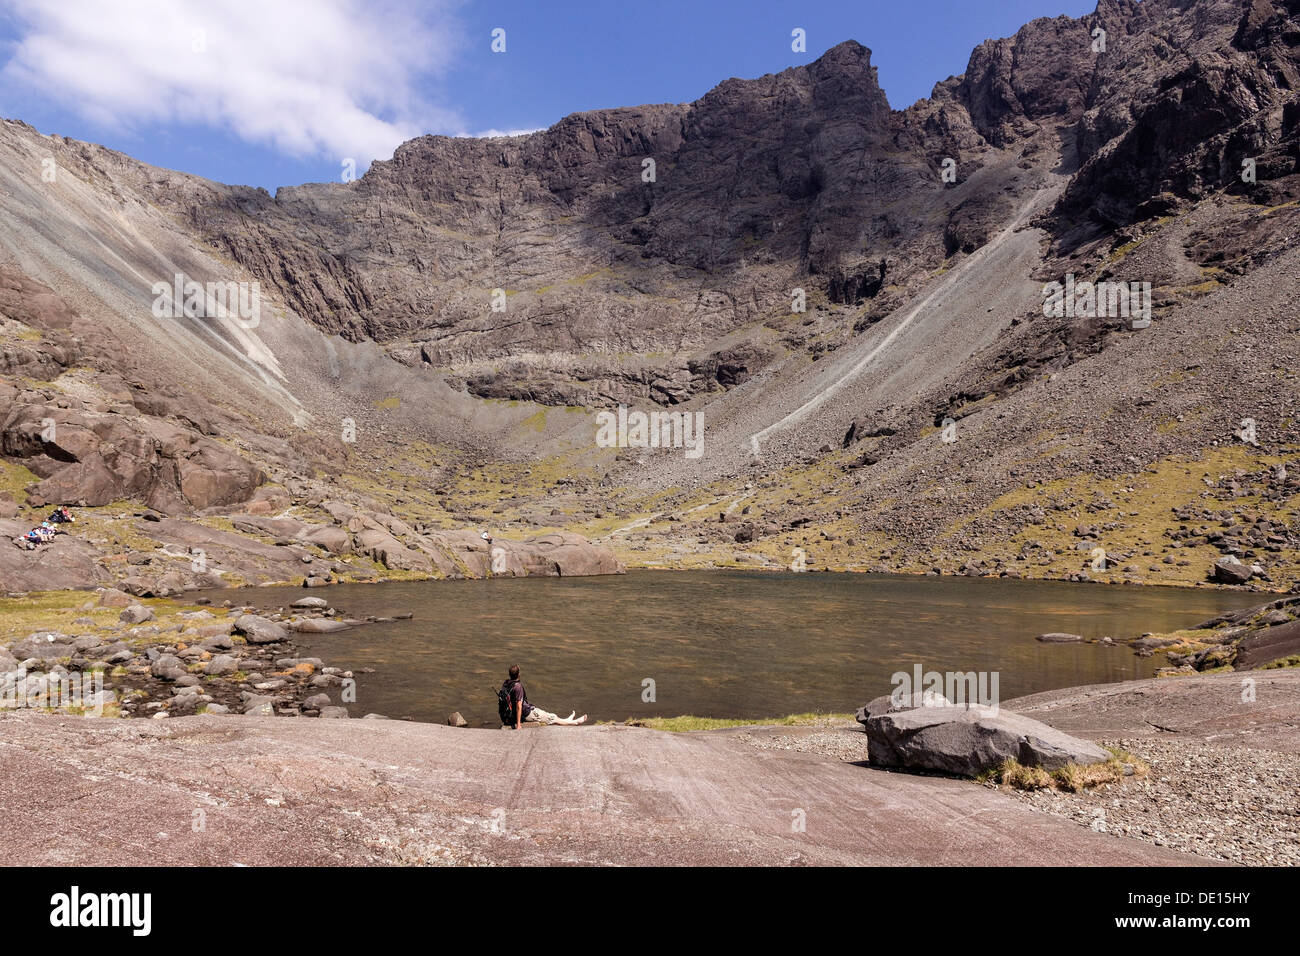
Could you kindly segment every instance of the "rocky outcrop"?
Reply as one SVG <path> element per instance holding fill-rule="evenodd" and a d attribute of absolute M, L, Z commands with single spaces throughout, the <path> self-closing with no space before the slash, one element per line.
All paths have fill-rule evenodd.
<path fill-rule="evenodd" d="M 229 449 L 182 426 L 154 418 L 32 404 L 14 404 L 0 425 L 0 452 L 21 461 L 42 479 L 28 495 L 31 505 L 70 503 L 95 507 L 131 497 L 165 514 L 177 514 L 246 501 L 265 478 L 261 470 Z"/>
<path fill-rule="evenodd" d="M 943 254 L 931 225 L 934 206 L 988 208 L 1001 192 L 1001 183 L 945 191 L 936 169 L 944 154 L 961 157 L 963 178 L 977 170 L 990 144 L 971 126 L 968 101 L 984 94 L 970 91 L 935 100 L 928 112 L 891 112 L 866 48 L 847 40 L 810 64 L 752 80 L 727 80 L 692 104 L 637 107 L 578 114 L 529 136 L 486 140 L 427 136 L 408 142 L 354 183 L 284 188 L 272 199 L 264 191 L 166 181 L 150 182 L 151 199 L 193 220 L 200 232 L 304 317 L 331 334 L 383 342 L 402 364 L 452 370 L 472 395 L 555 404 L 592 404 L 595 396 L 679 403 L 712 382 L 723 387 L 755 370 L 755 362 L 710 358 L 710 342 L 790 307 L 791 273 L 808 293 L 848 305 L 878 295 L 886 279 L 885 255 L 899 255 L 899 236 L 918 237 L 889 279 L 900 283 Z M 689 381 L 679 381 L 668 361 L 646 371 L 629 362 L 601 376 L 590 356 L 672 354 Z M 364 214 L 392 203 L 406 210 L 400 218 Z M 962 232 L 961 247 L 974 248 L 977 230 Z M 760 348 L 756 336 L 727 347 Z M 890 195 L 888 211 L 876 198 Z"/>
<path fill-rule="evenodd" d="M 1252 669 L 1282 659 L 1300 656 L 1300 620 L 1286 618 L 1283 622 L 1250 631 L 1241 636 L 1236 645 L 1236 655 L 1233 662 L 1236 669 Z"/>
<path fill-rule="evenodd" d="M 1293 93 L 1300 85 L 1300 60 L 1294 40 L 1300 9 L 1294 2 L 1132 3 L 1125 1 L 1104 4 L 1090 20 L 1110 31 L 1107 52 L 1096 55 L 1097 70 L 1085 94 L 1075 131 L 1081 166 L 1056 209 L 1063 226 L 1070 217 L 1089 216 L 1095 224 L 1108 228 L 1167 213 L 1169 209 L 1221 189 L 1261 194 L 1268 205 L 1295 197 L 1295 184 L 1271 183 L 1299 171 L 1300 115 Z M 1255 183 L 1248 185 L 1241 176 L 1245 159 L 1254 161 Z"/>
<path fill-rule="evenodd" d="M 340 501 L 329 501 L 322 506 L 339 524 L 339 530 L 346 529 L 352 534 L 352 548 L 388 568 L 458 576 L 579 576 L 621 573 L 624 569 L 613 552 L 575 533 L 557 532 L 522 541 L 494 538 L 491 545 L 473 530 L 418 530 L 391 515 L 360 510 Z"/>

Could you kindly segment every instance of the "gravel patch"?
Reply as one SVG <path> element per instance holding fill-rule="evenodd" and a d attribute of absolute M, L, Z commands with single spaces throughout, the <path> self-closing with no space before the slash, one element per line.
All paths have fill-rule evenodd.
<path fill-rule="evenodd" d="M 1300 754 L 1206 744 L 1197 740 L 1144 739 L 1107 741 L 1143 758 L 1151 767 L 1150 774 L 1093 791 L 1078 793 L 1004 790 L 1037 810 L 1068 818 L 1094 830 L 1113 833 L 1213 859 L 1251 865 L 1300 866 Z"/>
<path fill-rule="evenodd" d="M 813 730 L 806 730 L 800 733 L 757 733 L 746 731 L 737 734 L 739 739 L 760 749 L 775 750 L 787 750 L 820 755 L 848 762 L 865 762 L 868 758 L 867 737 L 858 724 L 854 723 Z"/>

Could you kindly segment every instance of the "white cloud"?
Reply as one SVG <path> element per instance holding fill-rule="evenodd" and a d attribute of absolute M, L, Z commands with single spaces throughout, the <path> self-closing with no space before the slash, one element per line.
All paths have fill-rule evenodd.
<path fill-rule="evenodd" d="M 493 128 L 479 132 L 472 133 L 466 132 L 461 132 L 454 135 L 459 138 L 487 138 L 523 136 L 542 131 L 545 128 L 530 128 L 507 130 L 501 130 Z"/>
<path fill-rule="evenodd" d="M 454 53 L 453 0 L 65 0 L 0 0 L 0 9 L 10 12 L 19 30 L 13 56 L 0 73 L 5 84 L 35 91 L 105 127 L 136 128 L 159 124 L 192 124 L 227 129 L 248 142 L 266 144 L 288 155 L 355 158 L 360 167 L 374 159 L 388 158 L 399 143 L 432 130 L 464 129 L 462 117 L 429 101 L 421 86 L 447 68 Z"/>

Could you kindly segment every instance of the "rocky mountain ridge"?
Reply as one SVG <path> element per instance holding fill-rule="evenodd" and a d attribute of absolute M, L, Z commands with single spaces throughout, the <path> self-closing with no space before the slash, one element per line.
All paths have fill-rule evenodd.
<path fill-rule="evenodd" d="M 1083 504 L 1102 514 L 1112 552 L 1140 557 L 1140 538 L 1172 537 L 1179 511 L 1217 513 L 1221 486 L 1268 487 L 1243 510 L 1268 528 L 1293 522 L 1297 506 L 1288 478 L 1269 488 L 1268 472 L 1295 452 L 1296 235 L 1300 181 L 1296 0 L 1102 0 L 1093 15 L 1039 20 L 973 51 L 967 69 L 906 110 L 890 110 L 865 46 L 847 40 L 810 64 L 753 80 L 729 79 L 693 103 L 578 113 L 537 134 L 497 139 L 417 138 L 354 182 L 285 188 L 275 195 L 146 166 L 109 149 L 40 134 L 14 120 L 0 126 L 0 344 L 8 511 L 64 500 L 117 511 L 138 532 L 142 506 L 179 520 L 233 518 L 266 495 L 286 503 L 273 517 L 311 527 L 332 525 L 325 501 L 441 533 L 490 524 L 524 533 L 577 532 L 605 541 L 626 560 L 787 565 L 791 547 L 815 554 L 814 566 L 1079 575 L 1061 556 Z M 704 458 L 595 447 L 591 413 L 621 403 L 699 412 L 708 423 Z M 156 318 L 150 289 L 175 277 L 260 284 L 264 306 L 258 323 Z M 1070 274 L 1081 280 L 1149 283 L 1155 323 L 1143 332 L 1119 316 L 1044 316 L 1042 286 Z M 1070 482 L 1106 482 L 1106 494 L 1078 496 L 1064 529 L 1029 524 Z M 1159 520 L 1133 497 L 1147 472 L 1169 504 Z M 1160 572 L 1190 584 L 1177 556 L 1154 550 Z M 1199 490 L 1168 477 L 1174 460 L 1201 472 Z M 1016 568 L 1031 538 L 1058 558 Z M 1274 586 L 1296 562 L 1284 533 Z M 1191 568 L 1220 555 L 1203 539 Z M 57 181 L 39 177 L 45 157 L 57 161 Z M 726 522 L 746 514 L 745 541 Z M 1255 425 L 1253 444 L 1238 437 L 1246 418 Z"/>

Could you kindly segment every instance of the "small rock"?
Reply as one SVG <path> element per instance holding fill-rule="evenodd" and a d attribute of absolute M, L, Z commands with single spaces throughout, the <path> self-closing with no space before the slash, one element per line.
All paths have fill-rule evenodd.
<path fill-rule="evenodd" d="M 237 658 L 231 655 L 222 654 L 213 657 L 211 661 L 206 665 L 205 673 L 213 676 L 222 676 L 235 673 L 239 669 Z"/>
<path fill-rule="evenodd" d="M 162 680 L 175 681 L 188 675 L 188 671 L 177 656 L 170 654 L 160 654 L 153 662 L 150 669 L 152 676 Z"/>
<path fill-rule="evenodd" d="M 155 615 L 152 610 L 142 605 L 134 604 L 124 609 L 119 615 L 119 619 L 129 625 L 137 625 L 155 619 Z"/>

